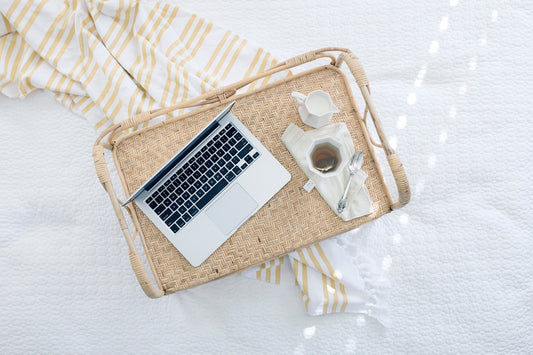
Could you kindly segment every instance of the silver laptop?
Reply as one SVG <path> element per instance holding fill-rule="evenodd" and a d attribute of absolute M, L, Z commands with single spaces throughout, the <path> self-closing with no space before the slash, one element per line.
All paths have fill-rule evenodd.
<path fill-rule="evenodd" d="M 230 111 L 235 103 L 234 101 L 129 198 L 123 206 L 134 200 L 141 209 L 193 266 L 198 266 L 204 261 L 220 246 L 250 217 L 278 192 L 291 178 L 289 173 Z"/>

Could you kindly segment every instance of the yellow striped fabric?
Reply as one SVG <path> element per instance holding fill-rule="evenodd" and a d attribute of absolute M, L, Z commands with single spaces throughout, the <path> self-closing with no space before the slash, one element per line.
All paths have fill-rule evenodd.
<path fill-rule="evenodd" d="M 278 63 L 270 53 L 245 39 L 175 5 L 164 1 L 111 0 L 105 1 L 77 0 L 66 1 L 52 0 L 44 1 L 28 0 L 24 1 L 0 2 L 0 92 L 8 97 L 19 98 L 27 95 L 34 90 L 41 89 L 51 92 L 58 101 L 72 111 L 86 117 L 98 132 L 112 124 L 149 109 L 168 106 L 202 94 L 215 87 L 234 82 L 261 72 Z M 319 244 L 293 253 L 289 258 L 297 283 L 301 287 L 306 309 L 312 314 L 346 311 L 348 302 L 346 288 Z M 279 258 L 242 273 L 247 276 L 273 283 L 281 283 L 285 258 Z M 276 78 L 268 77 L 249 86 L 248 90 L 263 86 Z"/>

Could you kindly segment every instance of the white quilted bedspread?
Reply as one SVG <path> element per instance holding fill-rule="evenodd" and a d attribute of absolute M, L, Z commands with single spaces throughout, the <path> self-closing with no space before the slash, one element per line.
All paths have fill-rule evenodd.
<path fill-rule="evenodd" d="M 154 301 L 145 297 L 137 283 L 127 259 L 127 249 L 108 200 L 95 175 L 90 151 L 96 134 L 86 121 L 66 110 L 45 93 L 35 93 L 21 101 L 0 97 L 1 140 L 0 267 L 1 275 L 0 353 L 297 353 L 531 353 L 533 349 L 533 265 L 531 168 L 532 156 L 533 5 L 527 1 L 464 0 L 414 1 L 293 1 L 245 2 L 235 0 L 195 2 L 187 8 L 266 47 L 278 58 L 285 58 L 317 48 L 335 45 L 351 48 L 359 57 L 370 79 L 374 100 L 388 136 L 402 158 L 412 186 L 412 201 L 408 206 L 361 228 L 355 236 L 368 251 L 381 259 L 392 284 L 388 301 L 392 325 L 388 330 L 366 317 L 343 313 L 312 318 L 305 313 L 298 289 L 291 282 L 276 286 L 236 275 Z"/>

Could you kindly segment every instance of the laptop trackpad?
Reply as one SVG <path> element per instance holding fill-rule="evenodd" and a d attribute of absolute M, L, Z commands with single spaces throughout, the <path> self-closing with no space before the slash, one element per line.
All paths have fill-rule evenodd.
<path fill-rule="evenodd" d="M 246 219 L 256 209 L 258 205 L 254 199 L 237 183 L 235 183 L 216 201 L 207 209 L 206 214 L 217 226 L 224 234 L 228 235 Z"/>

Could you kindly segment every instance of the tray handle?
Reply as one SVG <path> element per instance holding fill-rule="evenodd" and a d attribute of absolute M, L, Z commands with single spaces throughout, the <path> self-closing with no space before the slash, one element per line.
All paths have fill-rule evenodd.
<path fill-rule="evenodd" d="M 104 149 L 103 145 L 99 144 L 93 147 L 93 157 L 95 164 L 97 175 L 101 183 L 111 199 L 112 205 L 119 222 L 119 224 L 127 243 L 129 251 L 129 256 L 131 265 L 141 287 L 147 296 L 151 298 L 158 298 L 164 295 L 164 291 L 153 285 L 143 264 L 135 246 L 134 242 L 127 225 L 126 220 L 111 181 L 111 178 L 105 162 Z"/>
<path fill-rule="evenodd" d="M 390 145 L 386 136 L 382 125 L 372 100 L 369 86 L 369 82 L 363 68 L 358 59 L 351 51 L 347 50 L 347 52 L 340 54 L 337 61 L 336 66 L 340 66 L 343 61 L 346 63 L 350 71 L 354 77 L 359 87 L 366 104 L 366 108 L 370 114 L 383 149 L 384 150 L 395 181 L 398 192 L 398 200 L 391 205 L 391 209 L 398 209 L 406 205 L 410 199 L 410 188 L 405 170 L 398 155 Z M 363 123 L 366 125 L 366 121 Z"/>

